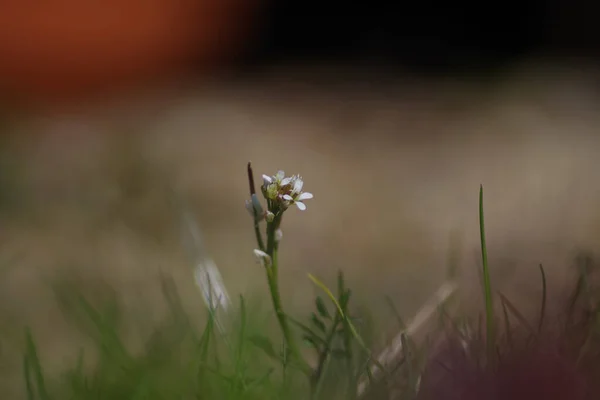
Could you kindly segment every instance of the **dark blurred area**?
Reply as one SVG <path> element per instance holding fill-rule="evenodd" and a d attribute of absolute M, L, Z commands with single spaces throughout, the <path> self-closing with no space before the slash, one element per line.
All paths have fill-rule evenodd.
<path fill-rule="evenodd" d="M 302 2 L 273 2 L 268 8 L 266 23 L 261 28 L 262 35 L 254 44 L 251 59 L 258 63 L 290 61 L 311 62 L 346 62 L 357 65 L 409 68 L 415 72 L 431 72 L 444 73 L 471 70 L 475 67 L 497 67 L 531 56 L 584 57 L 597 57 L 600 43 L 600 32 L 597 21 L 599 6 L 597 2 L 586 0 L 519 1 L 515 0 L 487 2 L 455 1 L 406 1 L 402 2 L 370 1 L 347 2 L 336 0 L 324 1 L 310 0 Z"/>
<path fill-rule="evenodd" d="M 151 85 L 158 81 L 198 77 L 202 79 L 225 75 L 232 70 L 254 71 L 258 68 L 284 65 L 322 65 L 330 64 L 420 73 L 477 75 L 525 59 L 550 57 L 561 60 L 577 58 L 596 59 L 600 42 L 600 30 L 596 21 L 599 5 L 591 0 L 577 0 L 478 2 L 386 2 L 382 0 L 365 2 L 319 1 L 217 0 L 113 0 L 105 2 L 83 2 L 75 0 L 51 0 L 39 5 L 13 0 L 1 0 L 0 6 L 0 87 L 5 103 L 79 101 L 84 98 L 113 92 L 124 87 Z"/>

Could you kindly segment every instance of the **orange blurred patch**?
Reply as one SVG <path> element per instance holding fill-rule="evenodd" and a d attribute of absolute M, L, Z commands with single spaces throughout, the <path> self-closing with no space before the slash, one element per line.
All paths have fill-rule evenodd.
<path fill-rule="evenodd" d="M 244 27 L 251 18 L 251 2 L 235 0 L 53 0 L 40 1 L 28 0 L 0 0 L 0 89 L 13 100 L 54 102 L 89 96 L 174 73 L 190 65 L 191 60 L 208 71 L 217 65 L 236 49 Z"/>

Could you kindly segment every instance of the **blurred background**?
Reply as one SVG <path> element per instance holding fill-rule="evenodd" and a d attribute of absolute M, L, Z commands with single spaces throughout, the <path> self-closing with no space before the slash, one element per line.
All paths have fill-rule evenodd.
<path fill-rule="evenodd" d="M 560 60 L 597 57 L 599 30 L 594 18 L 598 6 L 591 0 L 534 2 L 507 1 L 500 4 L 476 4 L 469 2 L 392 3 L 381 1 L 347 3 L 333 0 L 326 2 L 308 1 L 301 4 L 260 0 L 235 1 L 181 0 L 175 2 L 130 0 L 88 4 L 70 0 L 54 0 L 38 4 L 13 0 L 3 0 L 0 21 L 1 84 L 6 102 L 40 100 L 55 103 L 62 97 L 90 97 L 119 88 L 193 77 L 203 79 L 216 75 L 231 77 L 232 73 L 254 73 L 283 64 L 301 67 L 329 64 L 385 70 L 392 74 L 403 72 L 440 75 L 452 73 L 471 77 L 482 75 L 532 57 Z"/>
<path fill-rule="evenodd" d="M 157 319 L 165 311 L 159 288 L 159 274 L 172 274 L 188 307 L 199 314 L 204 306 L 191 277 L 193 264 L 182 244 L 179 223 L 182 211 L 169 200 L 173 190 L 185 202 L 201 227 L 207 251 L 220 269 L 234 299 L 236 293 L 265 293 L 263 270 L 252 259 L 253 231 L 243 203 L 248 195 L 245 166 L 251 159 L 257 174 L 300 173 L 313 196 L 306 211 L 290 210 L 284 224 L 281 282 L 287 304 L 306 311 L 315 292 L 305 275 L 311 271 L 330 283 L 340 269 L 344 269 L 360 303 L 378 311 L 386 293 L 395 300 L 401 313 L 408 319 L 446 277 L 450 249 L 461 254 L 460 267 L 466 282 L 477 283 L 478 258 L 477 196 L 480 183 L 485 184 L 488 239 L 495 280 L 525 304 L 538 299 L 538 262 L 546 265 L 553 299 L 563 290 L 573 254 L 580 249 L 595 250 L 600 231 L 598 154 L 600 150 L 597 60 L 600 30 L 595 20 L 599 6 L 593 1 L 415 2 L 268 1 L 264 0 L 108 0 L 101 2 L 68 0 L 0 1 L 0 85 L 2 106 L 0 156 L 0 319 L 18 335 L 26 322 L 43 333 L 42 356 L 48 365 L 61 365 L 77 348 L 47 282 L 64 278 L 93 297 L 110 287 L 131 313 Z"/>

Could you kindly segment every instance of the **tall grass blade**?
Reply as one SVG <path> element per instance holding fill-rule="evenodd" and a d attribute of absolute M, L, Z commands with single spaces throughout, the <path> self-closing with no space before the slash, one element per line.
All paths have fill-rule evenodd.
<path fill-rule="evenodd" d="M 485 297 L 486 329 L 486 342 L 488 351 L 488 355 L 492 360 L 495 354 L 496 334 L 495 329 L 493 299 L 490 274 L 489 268 L 485 232 L 483 196 L 483 186 L 480 184 L 479 201 L 479 215 L 480 235 L 483 269 L 484 299 Z"/>
<path fill-rule="evenodd" d="M 544 321 L 546 312 L 547 290 L 547 286 L 546 275 L 542 264 L 539 264 L 540 271 L 542 283 L 542 297 L 540 315 L 538 326 L 538 334 L 540 334 L 543 328 Z"/>
<path fill-rule="evenodd" d="M 380 362 L 376 359 L 372 357 L 372 353 L 365 344 L 362 338 L 358 333 L 356 329 L 342 308 L 340 304 L 328 287 L 324 284 L 318 279 L 311 274 L 308 274 L 309 279 L 324 292 L 330 299 L 334 304 L 343 322 L 349 331 L 352 335 L 354 339 L 359 345 L 364 352 L 368 355 L 372 363 L 378 367 L 386 376 L 388 375 L 387 371 Z"/>

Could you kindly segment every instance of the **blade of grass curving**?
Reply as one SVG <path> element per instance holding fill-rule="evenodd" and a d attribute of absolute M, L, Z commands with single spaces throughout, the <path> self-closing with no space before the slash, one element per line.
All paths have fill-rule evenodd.
<path fill-rule="evenodd" d="M 536 331 L 522 314 L 517 307 L 512 304 L 505 295 L 500 292 L 498 292 L 501 299 L 502 303 L 504 303 L 508 309 L 515 317 L 519 322 L 533 337 L 537 337 Z"/>
<path fill-rule="evenodd" d="M 34 341 L 33 337 L 29 328 L 26 328 L 25 334 L 26 344 L 26 355 L 28 362 L 27 362 L 30 372 L 32 370 L 40 400 L 49 400 L 50 398 L 45 384 L 45 380 L 42 367 L 37 353 L 37 348 Z"/>
<path fill-rule="evenodd" d="M 489 268 L 485 232 L 483 196 L 483 185 L 480 185 L 479 200 L 479 214 L 480 236 L 483 267 L 483 278 L 485 302 L 486 324 L 486 341 L 488 352 L 488 356 L 493 359 L 495 352 L 496 331 L 494 317 L 493 298 L 492 293 L 490 273 Z"/>
<path fill-rule="evenodd" d="M 354 326 L 351 322 L 347 317 L 342 307 L 338 301 L 328 287 L 315 277 L 311 274 L 308 274 L 309 279 L 316 285 L 324 291 L 336 307 L 339 314 L 342 319 L 347 325 L 354 337 L 360 345 L 368 351 L 364 343 L 356 330 Z"/>
<path fill-rule="evenodd" d="M 538 334 L 540 334 L 543 328 L 544 321 L 546 312 L 547 290 L 547 286 L 546 275 L 542 264 L 540 262 L 539 267 L 541 276 L 542 284 L 542 297 L 540 315 L 538 326 Z"/>
<path fill-rule="evenodd" d="M 365 344 L 362 338 L 358 333 L 356 329 L 348 317 L 344 312 L 338 301 L 328 287 L 315 277 L 311 274 L 308 274 L 309 279 L 325 293 L 330 299 L 334 304 L 342 320 L 351 333 L 354 338 L 354 340 L 358 343 L 362 350 L 366 352 L 373 363 L 387 376 L 387 371 L 379 361 L 372 357 L 372 353 Z"/>

